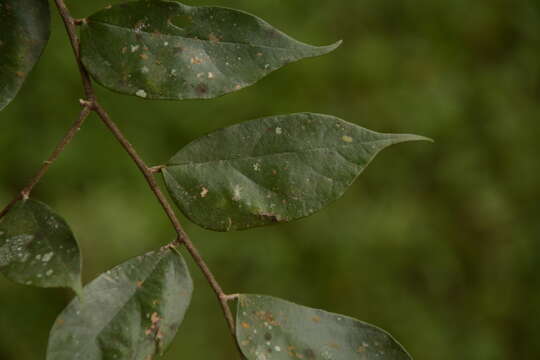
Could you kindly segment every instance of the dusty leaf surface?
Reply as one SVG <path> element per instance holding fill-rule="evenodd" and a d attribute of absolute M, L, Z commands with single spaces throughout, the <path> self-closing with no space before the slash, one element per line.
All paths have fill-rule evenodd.
<path fill-rule="evenodd" d="M 211 133 L 196 140 L 186 146 L 170 159 L 163 173 L 169 191 L 181 211 L 194 222 L 205 228 L 220 231 L 238 230 L 290 221 L 311 215 L 340 197 L 379 152 L 390 145 L 407 141 L 426 140 L 421 136 L 401 134 L 381 134 L 328 115 L 305 113 L 299 113 L 258 119 L 236 125 Z"/>
<path fill-rule="evenodd" d="M 47 0 L 1 0 L 0 5 L 0 111 L 9 104 L 19 91 L 28 75 L 39 59 L 49 38 L 50 30 L 50 20 L 49 5 Z"/>
<path fill-rule="evenodd" d="M 182 257 L 169 249 L 163 249 L 130 260 L 101 275 L 84 288 L 83 295 L 73 300 L 58 317 L 51 331 L 46 360 L 102 360 L 107 359 L 128 360 L 147 360 L 163 353 L 175 336 L 190 302 L 193 288 L 192 281 L 185 263 Z"/>
<path fill-rule="evenodd" d="M 32 200 L 23 200 L 18 202 L 0 222 L 0 272 L 12 281 L 22 284 L 43 287 L 66 287 L 73 288 L 78 293 L 81 288 L 81 257 L 78 243 L 71 229 L 64 219 L 43 203 Z"/>
<path fill-rule="evenodd" d="M 403 347 L 390 335 L 382 329 L 349 317 L 324 311 L 294 304 L 274 297 L 255 295 L 241 295 L 238 300 L 237 317 L 237 340 L 247 360 L 284 360 L 299 359 L 312 360 L 316 359 L 331 360 L 413 360 Z"/>
<path fill-rule="evenodd" d="M 212 98 L 236 91 L 253 84 L 265 76 L 287 64 L 301 59 L 325 54 L 335 49 L 340 43 L 323 47 L 312 46 L 297 41 L 276 29 L 260 18 L 241 11 L 219 7 L 198 7 L 188 6 L 175 1 L 145 0 L 112 6 L 90 16 L 81 28 L 82 60 L 95 79 L 104 86 L 118 92 L 150 99 L 197 99 Z"/>

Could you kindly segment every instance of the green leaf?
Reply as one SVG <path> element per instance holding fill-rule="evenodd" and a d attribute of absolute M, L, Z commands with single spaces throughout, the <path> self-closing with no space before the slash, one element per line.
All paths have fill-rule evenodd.
<path fill-rule="evenodd" d="M 41 287 L 71 287 L 78 293 L 81 288 L 81 260 L 79 246 L 71 230 L 65 220 L 55 213 L 45 204 L 31 200 L 24 200 L 17 203 L 0 222 L 0 272 L 9 279 L 17 283 Z"/>
<path fill-rule="evenodd" d="M 414 135 L 377 133 L 328 115 L 302 113 L 264 118 L 243 123 L 220 130 L 198 139 L 184 147 L 169 162 L 163 173 L 169 191 L 181 211 L 194 222 L 205 228 L 220 231 L 238 230 L 294 220 L 311 215 L 340 197 L 376 155 L 380 151 L 393 144 L 407 141 L 426 140 L 426 138 Z"/>
<path fill-rule="evenodd" d="M 82 297 L 74 299 L 58 317 L 51 331 L 47 353 L 47 360 L 101 360 L 105 359 L 128 360 L 143 360 L 154 359 L 155 355 L 162 354 L 174 338 L 190 302 L 193 286 L 187 267 L 181 255 L 165 248 L 130 260 L 103 274 L 86 286 Z"/>
<path fill-rule="evenodd" d="M 115 91 L 150 99 L 191 99 L 214 98 L 250 86 L 268 74 L 289 63 L 305 58 L 323 55 L 337 48 L 340 43 L 323 47 L 316 47 L 299 42 L 277 30 L 261 19 L 245 12 L 219 7 L 192 7 L 173 1 L 145 0 L 112 6 L 90 16 L 81 28 L 82 59 L 86 67 L 96 80 L 104 86 Z"/>
<path fill-rule="evenodd" d="M 367 323 L 348 317 L 298 305 L 273 297 L 253 295 L 241 295 L 238 300 L 237 317 L 237 336 L 238 342 L 245 356 L 250 360 L 330 359 L 335 360 L 412 360 L 410 356 L 402 346 L 390 335 L 383 330 Z"/>
<path fill-rule="evenodd" d="M 0 5 L 0 111 L 10 103 L 20 89 L 29 73 L 37 62 L 48 40 L 50 32 L 50 19 L 49 6 L 47 0 L 1 0 Z"/>

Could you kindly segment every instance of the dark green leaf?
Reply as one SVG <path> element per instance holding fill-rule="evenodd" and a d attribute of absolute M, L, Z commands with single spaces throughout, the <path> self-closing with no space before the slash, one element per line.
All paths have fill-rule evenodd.
<path fill-rule="evenodd" d="M 119 92 L 151 99 L 191 99 L 212 98 L 236 91 L 253 84 L 271 72 L 289 63 L 305 58 L 323 55 L 335 49 L 340 43 L 324 47 L 315 47 L 297 41 L 277 30 L 261 19 L 245 12 L 219 7 L 191 7 L 172 1 L 146 0 L 112 6 L 89 17 L 81 29 L 82 60 L 95 79 L 106 87 Z"/>
<path fill-rule="evenodd" d="M 377 133 L 328 115 L 303 113 L 259 119 L 226 128 L 198 139 L 180 150 L 169 162 L 163 173 L 169 191 L 182 212 L 194 222 L 206 228 L 219 231 L 237 230 L 289 221 L 310 215 L 339 198 L 376 155 L 381 150 L 395 143 L 427 139 L 416 135 Z"/>
<path fill-rule="evenodd" d="M 50 31 L 50 21 L 49 6 L 47 0 L 1 0 L 0 5 L 0 111 L 13 100 L 29 73 L 37 62 L 48 40 Z"/>
<path fill-rule="evenodd" d="M 238 300 L 237 319 L 237 339 L 244 354 L 248 360 L 282 360 L 299 359 L 312 360 L 316 359 L 349 360 L 411 360 L 410 356 L 394 338 L 383 330 L 372 325 L 348 317 L 298 305 L 275 298 L 266 296 L 248 295 L 241 295 Z"/>
<path fill-rule="evenodd" d="M 0 222 L 0 271 L 9 279 L 18 283 L 42 287 L 71 287 L 78 293 L 81 288 L 81 258 L 78 244 L 71 230 L 65 221 L 45 204 L 31 200 L 24 200 L 17 203 Z"/>
<path fill-rule="evenodd" d="M 84 288 L 83 297 L 74 299 L 58 317 L 51 331 L 46 360 L 102 360 L 106 359 L 127 360 L 143 360 L 154 359 L 155 355 L 162 354 L 174 338 L 183 318 L 190 301 L 193 288 L 191 277 L 182 256 L 166 248 L 130 260 L 103 274 Z"/>

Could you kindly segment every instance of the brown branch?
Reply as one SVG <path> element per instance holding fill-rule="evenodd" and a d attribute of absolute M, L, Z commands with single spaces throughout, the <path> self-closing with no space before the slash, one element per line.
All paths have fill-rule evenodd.
<path fill-rule="evenodd" d="M 70 14 L 69 10 L 65 4 L 63 0 L 55 0 L 56 5 L 59 12 L 64 23 L 77 64 L 80 72 L 84 90 L 85 95 L 88 101 L 92 101 L 96 98 L 92 87 L 92 83 L 88 74 L 81 60 L 80 53 L 80 44 L 79 39 L 77 35 L 76 25 L 76 21 Z"/>
<path fill-rule="evenodd" d="M 87 106 L 83 104 L 84 107 L 81 112 L 77 120 L 72 125 L 69 130 L 56 147 L 53 152 L 46 161 L 44 161 L 41 167 L 36 174 L 30 181 L 28 185 L 22 189 L 19 193 L 0 213 L 0 218 L 7 214 L 12 207 L 21 199 L 27 199 L 34 188 L 40 181 L 67 146 L 73 139 L 91 112 L 91 109 Z"/>
<path fill-rule="evenodd" d="M 103 107 L 96 101 L 94 109 L 105 124 L 113 134 L 135 163 L 145 178 L 149 186 L 167 215 L 178 235 L 178 242 L 184 245 L 203 273 L 213 289 L 219 301 L 228 324 L 231 333 L 236 341 L 234 319 L 227 302 L 228 297 L 224 292 L 211 271 L 183 228 L 171 205 L 161 190 L 155 178 L 153 170 L 149 167 L 139 155 L 134 147 L 125 137 L 119 128 L 111 119 L 109 115 Z"/>
<path fill-rule="evenodd" d="M 177 242 L 184 245 L 206 278 L 213 290 L 219 302 L 228 325 L 231 334 L 241 356 L 243 357 L 241 350 L 238 345 L 235 334 L 235 324 L 233 315 L 228 303 L 232 299 L 223 290 L 206 263 L 182 226 L 172 207 L 160 188 L 155 178 L 155 174 L 158 170 L 158 167 L 149 167 L 139 155 L 136 150 L 123 134 L 104 108 L 98 103 L 89 75 L 81 61 L 79 41 L 76 30 L 76 21 L 71 17 L 70 13 L 63 0 L 55 0 L 56 5 L 65 25 L 70 41 L 80 72 L 86 97 L 91 105 L 91 109 L 97 113 L 105 125 L 112 133 L 137 166 L 145 178 L 150 188 L 156 197 L 172 224 L 177 234 Z M 159 170 L 163 169 L 159 166 Z"/>

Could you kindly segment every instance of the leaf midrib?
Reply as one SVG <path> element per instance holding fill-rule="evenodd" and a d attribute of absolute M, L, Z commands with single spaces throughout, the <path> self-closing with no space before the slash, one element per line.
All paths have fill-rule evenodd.
<path fill-rule="evenodd" d="M 381 139 L 372 141 L 339 145 L 332 147 L 322 147 L 312 148 L 304 150 L 298 151 L 290 151 L 271 153 L 254 156 L 243 156 L 220 159 L 215 159 L 204 161 L 190 161 L 174 163 L 168 164 L 171 166 L 199 165 L 209 164 L 219 162 L 225 162 L 238 160 L 242 160 L 259 159 L 271 156 L 276 156 L 289 155 L 301 153 L 306 153 L 319 151 L 326 150 L 336 150 L 342 148 L 348 148 L 352 146 L 369 145 L 378 143 L 383 142 L 391 142 L 391 139 Z"/>
<path fill-rule="evenodd" d="M 264 48 L 265 49 L 280 50 L 287 51 L 296 50 L 295 48 L 275 47 L 264 45 L 253 44 L 242 42 L 235 42 L 225 41 L 213 42 L 209 40 L 198 39 L 184 36 L 180 35 L 173 35 L 162 33 L 158 34 L 167 38 L 179 38 L 189 40 L 196 42 L 211 43 L 215 45 L 223 44 L 225 45 L 236 46 L 240 45 L 248 47 Z M 93 20 L 86 26 L 90 26 L 92 23 L 102 25 L 107 27 L 116 28 L 129 33 L 135 33 L 134 31 L 122 26 L 108 23 L 100 21 Z M 299 41 L 291 38 L 290 40 L 294 43 L 299 44 L 308 48 L 315 49 L 323 49 L 327 47 L 325 46 L 318 47 L 306 44 Z M 136 33 L 142 33 L 148 35 L 154 35 L 156 34 L 145 31 L 137 31 Z"/>

